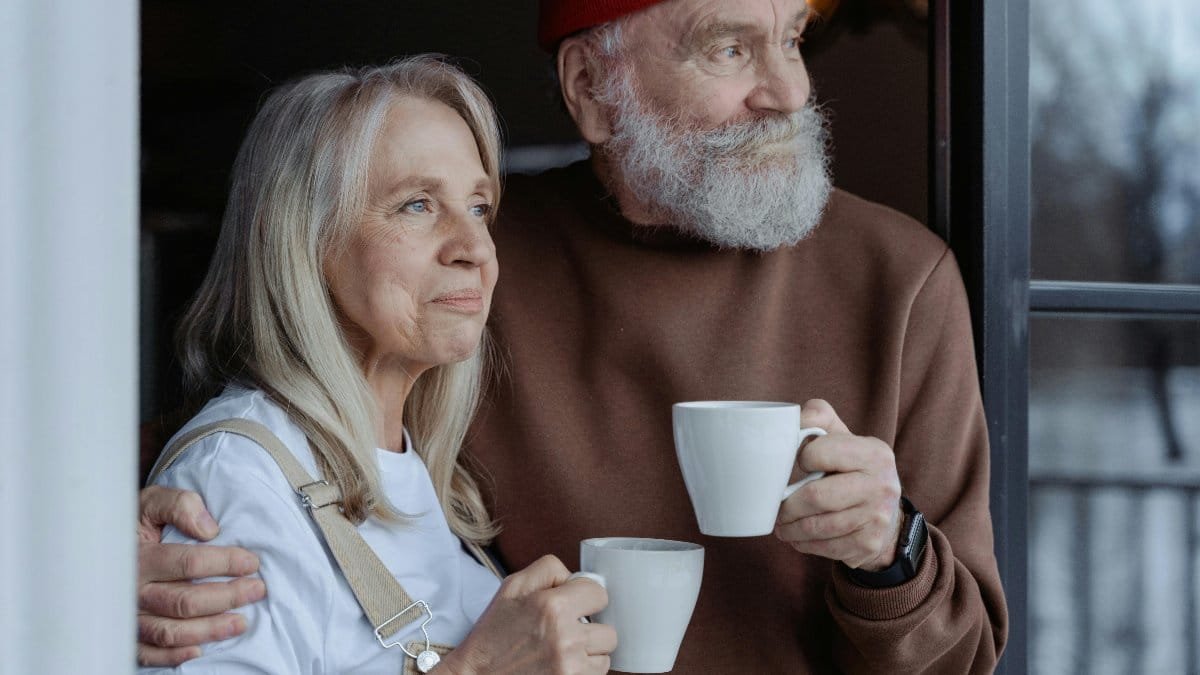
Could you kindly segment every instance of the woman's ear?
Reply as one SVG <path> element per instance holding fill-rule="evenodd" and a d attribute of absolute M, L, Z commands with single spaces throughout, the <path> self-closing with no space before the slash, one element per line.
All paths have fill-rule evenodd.
<path fill-rule="evenodd" d="M 593 96 L 593 89 L 597 75 L 594 71 L 597 65 L 591 57 L 589 47 L 581 37 L 568 37 L 560 46 L 557 53 L 557 69 L 564 103 L 584 140 L 593 145 L 598 145 L 608 140 L 611 135 L 611 129 L 608 118 L 603 107 Z"/>

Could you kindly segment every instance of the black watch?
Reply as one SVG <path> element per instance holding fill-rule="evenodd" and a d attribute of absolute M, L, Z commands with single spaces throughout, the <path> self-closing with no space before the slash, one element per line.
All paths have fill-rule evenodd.
<path fill-rule="evenodd" d="M 858 569 L 848 569 L 849 576 L 858 585 L 871 588 L 887 588 L 900 585 L 916 576 L 927 545 L 928 535 L 925 518 L 906 497 L 901 497 L 900 502 L 902 514 L 904 518 L 893 564 L 887 568 L 875 572 Z"/>

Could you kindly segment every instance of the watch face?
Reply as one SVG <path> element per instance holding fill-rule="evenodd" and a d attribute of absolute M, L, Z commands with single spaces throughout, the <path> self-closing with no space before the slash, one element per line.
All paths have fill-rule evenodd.
<path fill-rule="evenodd" d="M 916 575 L 927 542 L 927 531 L 923 513 L 917 512 L 911 516 L 909 525 L 906 529 L 904 541 L 898 555 L 905 560 L 908 566 L 906 570 L 910 579 Z"/>

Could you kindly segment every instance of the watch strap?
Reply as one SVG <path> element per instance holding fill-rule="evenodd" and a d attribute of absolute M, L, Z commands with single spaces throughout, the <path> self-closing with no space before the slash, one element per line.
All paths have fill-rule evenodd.
<path fill-rule="evenodd" d="M 900 503 L 903 522 L 893 563 L 885 569 L 874 571 L 847 568 L 849 577 L 858 585 L 870 588 L 888 588 L 897 586 L 916 577 L 928 542 L 928 531 L 924 517 L 906 497 L 901 497 Z"/>

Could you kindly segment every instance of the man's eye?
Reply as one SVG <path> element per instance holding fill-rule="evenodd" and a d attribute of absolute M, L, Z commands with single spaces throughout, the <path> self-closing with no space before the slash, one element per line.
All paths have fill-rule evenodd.
<path fill-rule="evenodd" d="M 720 48 L 717 52 L 718 59 L 728 60 L 732 60 L 736 59 L 742 55 L 742 51 L 740 47 L 736 45 L 731 45 Z"/>

